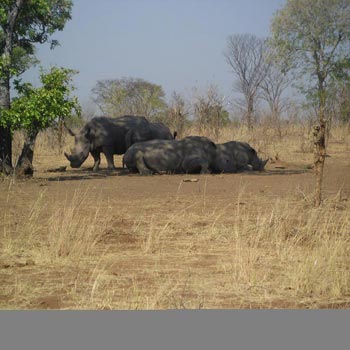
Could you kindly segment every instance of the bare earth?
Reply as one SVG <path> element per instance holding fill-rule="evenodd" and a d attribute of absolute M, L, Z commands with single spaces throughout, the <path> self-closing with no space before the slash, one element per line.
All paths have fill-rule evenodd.
<path fill-rule="evenodd" d="M 312 215 L 319 217 L 311 205 L 314 182 L 313 173 L 309 166 L 312 162 L 312 154 L 298 155 L 299 162 L 270 162 L 265 172 L 217 175 L 160 175 L 145 177 L 130 175 L 121 166 L 121 157 L 116 157 L 118 169 L 110 174 L 103 168 L 97 175 L 88 169 L 93 164 L 90 158 L 82 168 L 56 172 L 48 171 L 67 164 L 63 156 L 41 153 L 36 159 L 35 166 L 37 170 L 33 179 L 0 179 L 0 308 L 11 309 L 53 308 L 58 309 L 151 309 L 200 308 L 348 308 L 350 304 L 349 275 L 349 240 L 343 243 L 347 250 L 335 266 L 341 273 L 342 287 L 335 288 L 334 271 L 326 271 L 322 264 L 319 271 L 309 272 L 321 262 L 323 253 L 317 250 L 318 258 L 308 261 L 321 244 L 301 243 L 295 240 L 291 244 L 288 235 L 298 232 L 306 237 Z M 334 144 L 326 161 L 324 181 L 324 197 L 328 210 L 334 210 L 325 224 L 332 228 L 337 217 L 348 220 L 350 189 L 350 152 L 345 152 L 340 145 Z M 95 237 L 86 251 L 81 251 L 75 240 L 84 243 L 87 233 Z M 83 231 L 80 240 L 70 236 L 78 232 L 78 227 Z M 350 228 L 349 222 L 344 222 L 345 229 Z M 66 242 L 59 241 L 60 234 Z"/>

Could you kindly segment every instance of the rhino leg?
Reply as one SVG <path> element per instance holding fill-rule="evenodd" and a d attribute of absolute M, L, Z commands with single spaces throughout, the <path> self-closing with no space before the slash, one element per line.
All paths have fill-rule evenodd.
<path fill-rule="evenodd" d="M 151 175 L 153 174 L 151 170 L 148 168 L 147 167 L 143 161 L 137 161 L 137 168 L 140 174 L 140 175 L 145 176 Z"/>
<path fill-rule="evenodd" d="M 186 158 L 183 162 L 182 167 L 186 173 L 199 173 L 204 174 L 209 172 L 208 169 L 208 162 L 198 157 L 194 157 L 196 158 Z"/>
<path fill-rule="evenodd" d="M 113 147 L 109 147 L 105 146 L 104 148 L 103 146 L 103 152 L 105 155 L 107 162 L 109 171 L 110 170 L 116 169 L 115 168 L 113 154 Z"/>
<path fill-rule="evenodd" d="M 144 153 L 141 151 L 137 151 L 135 155 L 135 161 L 136 167 L 141 175 L 152 175 L 152 172 L 147 166 L 144 159 Z"/>
<path fill-rule="evenodd" d="M 100 160 L 100 152 L 96 151 L 92 151 L 91 153 L 94 159 L 93 173 L 94 172 L 95 172 L 99 170 Z"/>

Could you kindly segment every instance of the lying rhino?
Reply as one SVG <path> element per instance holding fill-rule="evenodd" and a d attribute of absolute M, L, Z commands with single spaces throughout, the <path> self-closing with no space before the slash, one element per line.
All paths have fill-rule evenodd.
<path fill-rule="evenodd" d="M 163 172 L 172 173 L 207 173 L 211 164 L 215 158 L 216 146 L 212 141 L 204 137 L 194 136 L 190 136 L 180 140 L 154 140 L 138 143 L 131 146 L 124 155 L 123 161 L 127 167 L 132 172 L 138 172 L 142 175 L 149 175 L 153 173 L 159 173 Z"/>
<path fill-rule="evenodd" d="M 268 159 L 264 161 L 260 159 L 257 155 L 257 153 L 248 143 L 235 141 L 231 141 L 221 144 L 217 144 L 216 154 L 215 159 L 212 165 L 213 172 L 222 173 L 235 173 L 240 171 L 249 170 L 263 171 Z"/>
<path fill-rule="evenodd" d="M 90 152 L 94 159 L 93 171 L 98 171 L 100 163 L 100 152 L 104 153 L 108 164 L 108 169 L 115 169 L 114 165 L 113 154 L 124 154 L 129 146 L 134 143 L 153 139 L 153 132 L 149 121 L 143 117 L 129 116 L 123 116 L 118 118 L 98 117 L 92 119 L 82 128 L 75 134 L 69 129 L 70 134 L 75 137 L 75 146 L 71 155 L 64 153 L 66 157 L 70 162 L 72 168 L 79 168 L 87 158 Z"/>

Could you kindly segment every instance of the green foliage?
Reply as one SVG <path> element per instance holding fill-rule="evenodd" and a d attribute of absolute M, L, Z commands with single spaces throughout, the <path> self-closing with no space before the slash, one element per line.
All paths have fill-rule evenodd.
<path fill-rule="evenodd" d="M 350 22 L 350 0 L 287 0 L 286 5 L 274 15 L 271 28 L 272 32 L 271 44 L 276 50 L 276 59 L 282 63 L 285 71 L 292 70 L 301 78 L 305 90 L 318 95 L 318 100 L 325 99 L 324 90 L 329 81 L 348 74 L 349 62 Z"/>
<path fill-rule="evenodd" d="M 113 116 L 118 116 L 127 114 L 144 116 L 154 120 L 159 119 L 160 115 L 166 110 L 167 105 L 164 99 L 165 98 L 165 94 L 161 86 L 149 82 L 142 79 L 128 78 L 121 78 L 123 79 L 107 80 L 98 81 L 94 89 L 92 90 L 95 96 L 94 101 L 99 106 L 103 113 Z"/>
<path fill-rule="evenodd" d="M 15 5 L 16 0 L 2 0 L 0 7 L 0 78 L 6 78 L 19 75 L 29 68 L 36 60 L 34 56 L 35 52 L 35 44 L 49 42 L 52 48 L 59 43 L 55 40 L 51 40 L 50 37 L 54 32 L 63 30 L 65 24 L 71 18 L 72 0 L 27 0 L 23 1 L 16 19 L 13 32 L 11 36 L 12 40 L 10 54 L 4 54 L 6 35 L 8 35 L 8 23 L 11 11 Z"/>
<path fill-rule="evenodd" d="M 76 97 L 70 96 L 74 88 L 71 84 L 72 77 L 76 72 L 69 69 L 53 67 L 48 73 L 41 71 L 40 78 L 42 86 L 38 88 L 34 88 L 31 84 L 27 83 L 21 84 L 20 80 L 14 83 L 19 96 L 13 99 L 10 110 L 2 110 L 1 120 L 5 125 L 9 125 L 12 130 L 20 128 L 41 130 L 46 128 L 56 121 L 64 119 L 74 114 L 80 115 L 80 106 Z"/>

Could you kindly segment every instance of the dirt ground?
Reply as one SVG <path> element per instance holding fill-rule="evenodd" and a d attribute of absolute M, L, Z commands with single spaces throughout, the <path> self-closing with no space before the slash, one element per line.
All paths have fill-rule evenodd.
<path fill-rule="evenodd" d="M 294 262 L 280 245 L 274 250 L 263 236 L 259 242 L 255 241 L 257 221 L 278 211 L 276 203 L 281 203 L 281 218 L 301 203 L 309 210 L 314 184 L 311 153 L 296 155 L 297 162 L 272 161 L 263 172 L 214 175 L 158 175 L 146 177 L 128 174 L 127 170 L 121 168 L 121 157 L 116 157 L 117 171 L 109 172 L 103 169 L 98 173 L 91 173 L 91 156 L 81 169 L 70 169 L 68 165 L 65 171 L 52 172 L 52 169 L 67 165 L 63 155 L 39 154 L 35 161 L 36 172 L 33 179 L 0 179 L 0 233 L 2 240 L 0 247 L 0 308 L 11 309 L 53 308 L 58 309 L 144 309 L 213 308 L 348 308 L 350 304 L 350 290 L 329 294 L 314 287 L 306 288 L 290 270 Z M 334 215 L 348 210 L 350 193 L 350 154 L 334 143 L 326 160 L 323 195 L 326 201 L 337 198 L 337 210 Z M 92 250 L 75 256 L 72 252 L 65 255 L 56 254 L 51 241 L 53 236 L 63 233 L 58 228 L 67 218 L 68 213 L 73 224 L 99 234 Z M 295 257 L 299 266 L 307 248 L 297 246 Z M 342 261 L 344 268 L 345 285 L 349 285 L 349 261 Z M 242 227 L 242 233 L 237 233 L 237 227 Z"/>

